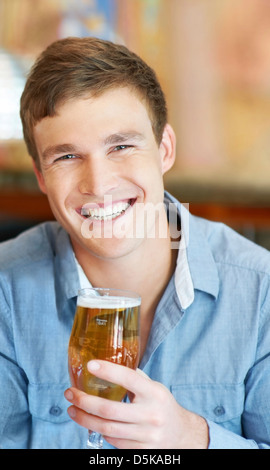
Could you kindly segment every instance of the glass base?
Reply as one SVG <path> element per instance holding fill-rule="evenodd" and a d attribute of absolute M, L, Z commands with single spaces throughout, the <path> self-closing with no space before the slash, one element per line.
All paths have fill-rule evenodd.
<path fill-rule="evenodd" d="M 88 433 L 88 439 L 86 448 L 89 449 L 101 449 L 103 446 L 103 438 L 101 434 L 94 432 L 93 432 L 89 430 Z"/>

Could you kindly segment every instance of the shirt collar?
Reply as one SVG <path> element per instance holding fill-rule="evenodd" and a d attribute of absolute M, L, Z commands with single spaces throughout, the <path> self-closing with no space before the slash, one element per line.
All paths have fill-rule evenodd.
<path fill-rule="evenodd" d="M 74 262 L 74 255 L 72 247 L 68 233 L 60 226 L 58 226 L 57 231 L 55 238 L 55 273 L 57 280 L 61 280 L 58 286 L 61 291 L 59 294 L 60 299 L 63 294 L 69 299 L 77 296 L 80 286 L 80 282 L 79 278 L 78 271 Z"/>
<path fill-rule="evenodd" d="M 83 289 L 87 288 L 91 288 L 92 286 L 83 269 L 79 263 L 74 252 L 74 257 L 78 272 L 79 280 L 80 284 L 80 288 Z"/>
<path fill-rule="evenodd" d="M 195 216 L 191 215 L 185 206 L 181 204 L 172 196 L 165 191 L 165 204 L 174 204 L 181 220 L 181 240 L 179 246 L 175 276 L 175 287 L 181 305 L 184 310 L 192 304 L 195 295 L 194 292 L 196 289 L 208 293 L 216 298 L 219 290 L 219 279 L 216 264 L 206 236 L 200 228 L 198 220 Z"/>

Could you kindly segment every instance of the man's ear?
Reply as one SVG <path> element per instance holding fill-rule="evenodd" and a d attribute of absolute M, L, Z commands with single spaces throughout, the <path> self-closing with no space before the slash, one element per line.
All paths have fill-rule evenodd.
<path fill-rule="evenodd" d="M 47 191 L 43 175 L 41 171 L 37 166 L 34 160 L 32 160 L 33 164 L 34 173 L 35 173 L 38 183 L 40 190 L 45 194 L 47 194 Z"/>
<path fill-rule="evenodd" d="M 170 124 L 166 124 L 164 128 L 162 139 L 160 146 L 161 163 L 162 173 L 163 175 L 172 168 L 173 165 L 175 161 L 176 151 L 176 137 L 173 129 Z"/>

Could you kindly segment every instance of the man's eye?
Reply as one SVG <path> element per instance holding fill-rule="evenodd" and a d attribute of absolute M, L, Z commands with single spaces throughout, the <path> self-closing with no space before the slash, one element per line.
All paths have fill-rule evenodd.
<path fill-rule="evenodd" d="M 119 151 L 127 149 L 133 147 L 130 145 L 119 145 L 115 147 L 114 150 L 115 151 Z"/>
<path fill-rule="evenodd" d="M 72 154 L 68 154 L 57 158 L 55 161 L 66 160 L 71 159 L 75 159 L 76 157 L 76 156 Z"/>

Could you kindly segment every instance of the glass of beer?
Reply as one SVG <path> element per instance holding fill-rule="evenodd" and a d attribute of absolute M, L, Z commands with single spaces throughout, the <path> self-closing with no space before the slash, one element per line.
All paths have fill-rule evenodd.
<path fill-rule="evenodd" d="M 139 317 L 141 300 L 138 294 L 128 291 L 106 288 L 87 288 L 78 291 L 77 307 L 69 343 L 68 354 L 68 367 L 72 386 L 92 395 L 98 396 L 112 400 L 121 401 L 125 396 L 127 391 L 122 387 L 113 383 L 97 378 L 88 371 L 87 362 L 93 359 L 99 359 L 108 361 L 134 369 L 138 367 L 140 350 L 139 333 Z M 103 448 L 103 439 L 100 434 L 89 430 L 88 435 L 87 448 Z"/>

